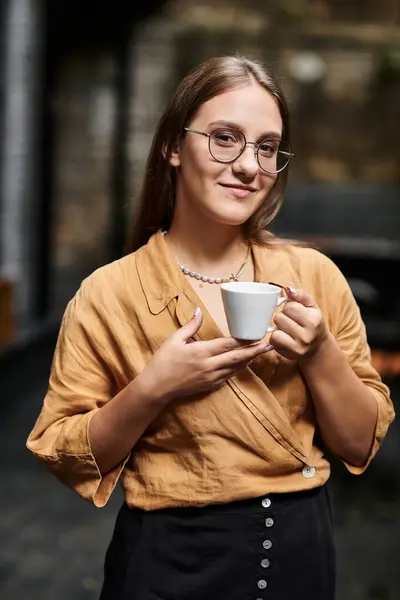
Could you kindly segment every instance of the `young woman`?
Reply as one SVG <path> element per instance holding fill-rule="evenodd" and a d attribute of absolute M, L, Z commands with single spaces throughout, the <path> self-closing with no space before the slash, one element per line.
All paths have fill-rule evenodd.
<path fill-rule="evenodd" d="M 362 473 L 376 453 L 395 415 L 388 391 L 373 368 L 360 313 L 346 281 L 334 264 L 319 252 L 275 237 L 267 229 L 281 206 L 291 157 L 287 106 L 277 83 L 263 65 L 239 56 L 210 59 L 183 79 L 160 121 L 149 158 L 141 204 L 127 256 L 100 269 L 87 278 L 67 308 L 62 323 L 43 409 L 28 441 L 28 448 L 64 482 L 97 506 L 104 506 L 119 479 L 126 495 L 107 554 L 101 600 L 294 600 L 334 600 L 335 568 L 331 513 L 325 485 L 331 472 L 322 445 L 342 460 L 351 473 Z M 276 331 L 267 339 L 251 343 L 230 338 L 221 299 L 220 284 L 225 280 L 277 282 L 291 299 L 275 314 Z"/>

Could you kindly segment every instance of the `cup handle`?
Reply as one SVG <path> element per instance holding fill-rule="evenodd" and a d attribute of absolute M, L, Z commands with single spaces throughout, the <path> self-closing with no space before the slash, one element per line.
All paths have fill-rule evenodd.
<path fill-rule="evenodd" d="M 277 303 L 277 307 L 284 303 L 285 302 L 286 302 L 290 299 L 287 297 L 279 297 Z M 268 326 L 267 333 L 271 333 L 275 331 L 276 331 L 276 327 L 269 327 Z"/>
<path fill-rule="evenodd" d="M 277 307 L 284 303 L 285 302 L 289 301 L 289 298 L 287 297 L 280 297 L 279 299 L 278 297 Z"/>

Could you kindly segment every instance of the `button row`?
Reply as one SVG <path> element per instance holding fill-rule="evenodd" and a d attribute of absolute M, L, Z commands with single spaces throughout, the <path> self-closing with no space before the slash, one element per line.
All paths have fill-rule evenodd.
<path fill-rule="evenodd" d="M 260 502 L 264 508 L 268 508 L 271 506 L 272 502 L 270 498 L 266 497 Z M 257 584 L 258 588 L 262 590 L 266 588 L 268 584 L 265 579 L 260 579 Z M 263 541 L 263 548 L 266 550 L 270 550 L 272 547 L 272 541 L 268 539 Z M 271 563 L 268 558 L 261 559 L 261 567 L 265 569 L 269 567 Z M 274 524 L 274 519 L 270 517 L 265 519 L 265 526 L 270 529 Z M 258 598 L 255 600 L 263 600 L 262 598 Z"/>

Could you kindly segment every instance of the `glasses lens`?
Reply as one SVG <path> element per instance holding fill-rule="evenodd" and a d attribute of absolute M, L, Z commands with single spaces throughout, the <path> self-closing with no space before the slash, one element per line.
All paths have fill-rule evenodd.
<path fill-rule="evenodd" d="M 226 129 L 219 129 L 212 132 L 212 133 L 209 139 L 210 147 L 210 152 L 214 159 L 223 162 L 230 162 L 236 159 L 240 154 L 244 146 L 245 142 L 243 135 L 237 131 Z"/>
<path fill-rule="evenodd" d="M 259 163 L 262 169 L 270 173 L 275 173 L 285 169 L 291 158 L 291 149 L 288 143 L 278 139 L 266 139 L 259 145 L 258 156 Z"/>

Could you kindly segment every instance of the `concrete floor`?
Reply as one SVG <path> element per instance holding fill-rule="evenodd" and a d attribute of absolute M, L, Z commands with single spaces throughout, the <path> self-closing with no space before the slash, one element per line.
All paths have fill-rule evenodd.
<path fill-rule="evenodd" d="M 2 395 L 0 430 L 0 454 L 2 461 L 0 512 L 0 600 L 97 600 L 101 585 L 104 554 L 111 535 L 115 517 L 122 500 L 121 490 L 115 491 L 108 505 L 102 509 L 97 509 L 85 502 L 47 473 L 25 449 L 25 440 L 38 414 L 46 388 L 47 377 L 53 346 L 52 339 L 33 352 L 24 354 L 0 372 Z M 335 464 L 330 485 L 335 507 L 336 537 L 338 560 L 338 600 L 398 600 L 400 595 L 400 425 L 398 419 L 380 453 L 366 474 L 361 477 L 349 476 L 341 465 Z M 400 381 L 392 381 L 393 395 L 398 408 L 400 404 Z"/>

